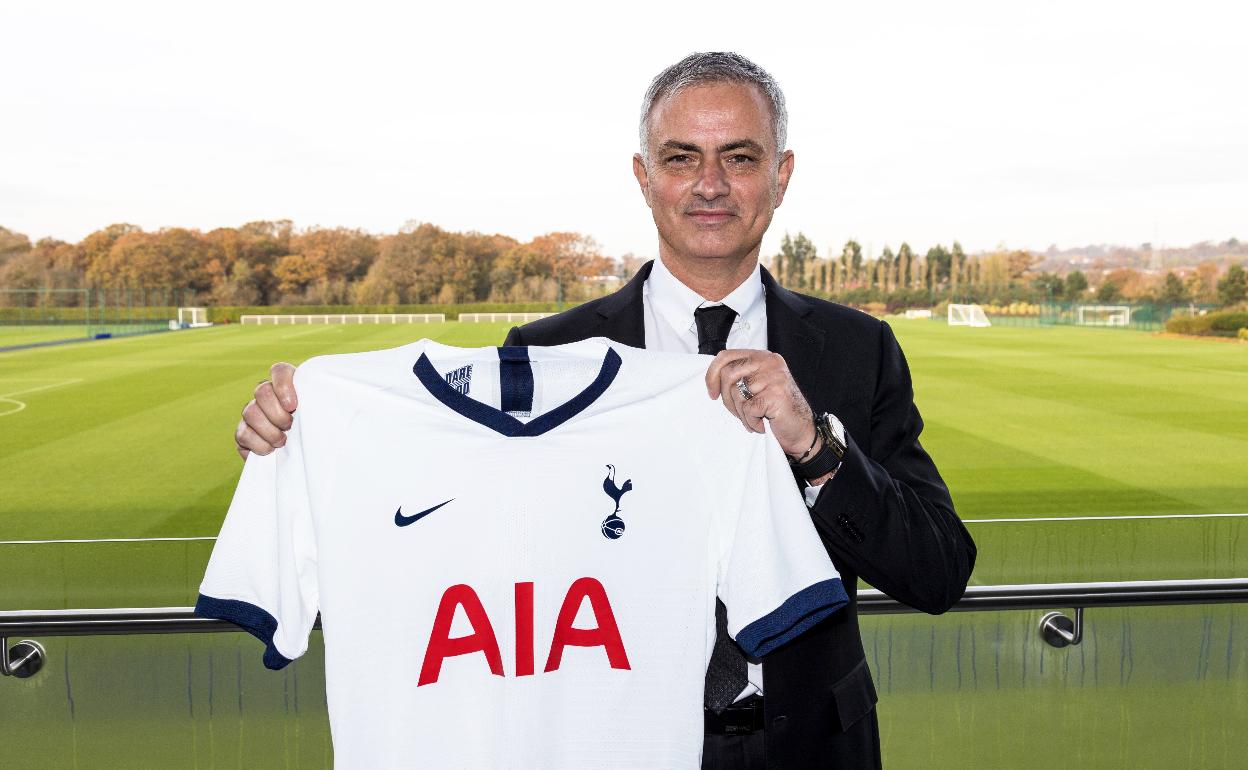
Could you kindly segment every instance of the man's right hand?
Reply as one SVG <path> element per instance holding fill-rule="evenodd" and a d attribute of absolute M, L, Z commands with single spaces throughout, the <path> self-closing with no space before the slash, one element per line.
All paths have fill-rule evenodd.
<path fill-rule="evenodd" d="M 252 452 L 265 456 L 286 443 L 285 431 L 291 428 L 293 421 L 292 416 L 298 405 L 293 381 L 295 366 L 281 361 L 271 366 L 271 379 L 263 381 L 256 387 L 253 398 L 242 411 L 242 417 L 236 429 L 235 436 L 238 454 L 244 459 Z"/>

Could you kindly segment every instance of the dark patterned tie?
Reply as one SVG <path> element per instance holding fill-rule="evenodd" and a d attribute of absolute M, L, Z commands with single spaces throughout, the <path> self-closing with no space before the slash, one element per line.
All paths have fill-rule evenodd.
<path fill-rule="evenodd" d="M 705 680 L 704 704 L 715 713 L 719 713 L 736 700 L 747 684 L 747 662 L 740 647 L 728 636 L 725 605 L 717 598 L 716 603 L 716 639 Z M 737 313 L 725 305 L 697 308 L 694 313 L 698 334 L 698 352 L 704 354 L 715 354 L 725 349 L 729 333 Z"/>
<path fill-rule="evenodd" d="M 694 318 L 698 333 L 698 352 L 702 354 L 709 354 L 713 355 L 725 349 L 730 330 L 737 314 L 733 309 L 724 305 L 697 308 L 694 312 Z"/>

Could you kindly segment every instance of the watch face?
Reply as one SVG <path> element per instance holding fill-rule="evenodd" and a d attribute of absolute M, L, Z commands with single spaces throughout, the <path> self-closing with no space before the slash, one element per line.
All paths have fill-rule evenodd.
<path fill-rule="evenodd" d="M 829 413 L 822 413 L 819 418 L 819 424 L 826 434 L 825 440 L 829 440 L 833 447 L 833 451 L 837 454 L 838 458 L 843 456 L 846 445 L 843 426 L 835 416 Z"/>

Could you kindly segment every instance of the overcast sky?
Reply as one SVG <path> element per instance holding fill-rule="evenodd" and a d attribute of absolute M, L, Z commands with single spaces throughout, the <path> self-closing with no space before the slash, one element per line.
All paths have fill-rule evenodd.
<path fill-rule="evenodd" d="M 694 50 L 737 50 L 771 71 L 787 93 L 796 172 L 763 247 L 771 254 L 785 231 L 809 234 L 823 254 L 853 236 L 874 251 L 906 240 L 919 249 L 958 238 L 967 249 L 1108 243 L 1176 245 L 1248 236 L 1248 16 L 1235 2 L 831 2 L 787 10 L 784 3 L 437 3 L 277 3 L 71 2 L 5 2 L 0 11 L 0 224 L 35 237 L 74 240 L 113 222 L 212 229 L 264 218 L 392 233 L 410 219 L 522 238 L 560 229 L 588 233 L 611 255 L 656 253 L 654 227 L 630 171 L 640 99 L 652 76 Z"/>

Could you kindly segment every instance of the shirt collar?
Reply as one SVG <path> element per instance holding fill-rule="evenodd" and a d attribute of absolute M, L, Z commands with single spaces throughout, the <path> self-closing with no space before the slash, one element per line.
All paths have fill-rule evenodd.
<path fill-rule="evenodd" d="M 667 268 L 657 256 L 646 284 L 652 306 L 660 317 L 680 333 L 694 328 L 694 311 L 700 307 L 723 304 L 737 312 L 737 321 L 750 317 L 762 304 L 764 296 L 760 265 L 756 263 L 751 274 L 720 302 L 710 302 L 679 281 Z"/>

